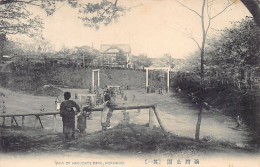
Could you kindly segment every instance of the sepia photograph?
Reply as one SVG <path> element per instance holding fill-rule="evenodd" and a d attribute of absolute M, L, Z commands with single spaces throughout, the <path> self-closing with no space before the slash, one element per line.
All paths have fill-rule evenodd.
<path fill-rule="evenodd" d="M 0 167 L 207 167 L 260 167 L 260 0 L 0 0 Z"/>

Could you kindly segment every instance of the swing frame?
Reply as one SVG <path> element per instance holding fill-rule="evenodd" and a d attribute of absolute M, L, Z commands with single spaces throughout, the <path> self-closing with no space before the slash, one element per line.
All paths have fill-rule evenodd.
<path fill-rule="evenodd" d="M 167 86 L 166 90 L 167 94 L 169 91 L 169 87 L 170 73 L 171 68 L 167 67 L 147 67 L 146 69 L 145 67 L 146 73 L 146 92 L 147 92 L 149 84 L 149 77 L 148 79 L 149 70 L 152 71 L 150 70 L 159 71 L 167 72 Z"/>

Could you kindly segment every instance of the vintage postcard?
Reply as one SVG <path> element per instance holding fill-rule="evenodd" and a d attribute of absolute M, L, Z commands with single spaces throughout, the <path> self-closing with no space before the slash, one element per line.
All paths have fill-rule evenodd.
<path fill-rule="evenodd" d="M 259 0 L 51 0 L 0 0 L 0 167 L 13 167 L 17 166 L 32 167 L 236 167 L 260 167 L 260 61 L 260 4 Z"/>

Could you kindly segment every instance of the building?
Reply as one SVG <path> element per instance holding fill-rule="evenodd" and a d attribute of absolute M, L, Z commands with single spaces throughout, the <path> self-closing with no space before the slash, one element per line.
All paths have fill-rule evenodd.
<path fill-rule="evenodd" d="M 129 44 L 102 44 L 100 47 L 100 51 L 102 58 L 102 66 L 118 67 L 127 68 L 132 68 L 131 52 L 131 48 Z"/>

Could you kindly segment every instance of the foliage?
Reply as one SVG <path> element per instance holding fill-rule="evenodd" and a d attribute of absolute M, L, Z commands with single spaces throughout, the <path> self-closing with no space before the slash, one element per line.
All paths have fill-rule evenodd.
<path fill-rule="evenodd" d="M 153 61 L 153 66 L 160 67 L 167 67 L 174 68 L 176 64 L 177 63 L 178 63 L 176 59 L 173 58 L 171 54 L 167 53 L 165 54 L 161 57 L 162 58 L 156 59 Z"/>
<path fill-rule="evenodd" d="M 103 1 L 97 3 L 93 3 L 79 4 L 75 6 L 79 6 L 79 11 L 80 15 L 79 18 L 83 21 L 84 25 L 90 27 L 94 27 L 98 29 L 100 25 L 105 24 L 103 25 L 107 25 L 114 21 L 117 21 L 119 17 L 120 17 L 125 14 L 124 13 L 126 9 L 125 7 L 121 6 L 118 5 L 118 0 L 115 0 L 114 2 L 107 0 L 101 0 Z"/>
<path fill-rule="evenodd" d="M 133 56 L 133 60 L 134 68 L 139 68 L 148 67 L 152 64 L 152 60 L 149 58 L 148 57 L 146 54 L 141 54 L 138 56 Z"/>
<path fill-rule="evenodd" d="M 259 118 L 259 94 L 260 90 L 259 83 L 260 74 L 259 65 L 260 62 L 259 47 L 260 30 L 251 18 L 246 18 L 240 22 L 234 23 L 234 27 L 225 30 L 219 38 L 210 40 L 206 49 L 205 56 L 205 81 L 203 87 L 204 91 L 201 93 L 200 76 L 200 54 L 197 52 L 186 61 L 186 66 L 175 75 L 174 85 L 190 95 L 193 101 L 197 103 L 198 99 L 202 97 L 203 101 L 208 103 L 211 106 L 218 108 L 228 114 L 235 116 L 240 115 L 251 128 L 256 131 L 254 135 L 259 135 L 259 130 L 260 126 L 258 122 Z"/>
<path fill-rule="evenodd" d="M 36 6 L 41 8 L 45 10 L 47 15 L 51 15 L 55 12 L 57 3 L 62 2 L 68 3 L 71 7 L 79 9 L 79 17 L 83 22 L 85 26 L 94 27 L 98 28 L 102 24 L 107 25 L 117 19 L 124 14 L 125 8 L 118 4 L 118 0 L 113 1 L 107 0 L 103 0 L 95 2 L 88 2 L 72 0 L 41 0 L 43 1 L 35 0 L 29 0 L 31 1 L 23 0 L 18 1 L 8 0 L 0 0 L 0 16 L 1 20 L 0 25 L 0 33 L 14 34 L 19 33 L 27 34 L 31 36 L 35 34 L 41 27 L 42 29 L 42 24 L 41 20 L 39 16 L 35 16 L 28 10 L 28 6 Z"/>
<path fill-rule="evenodd" d="M 259 86 L 258 81 L 260 74 L 260 70 L 259 66 L 260 60 L 260 42 L 259 44 L 260 36 L 260 30 L 257 26 L 252 19 L 248 18 L 239 23 L 234 23 L 233 28 L 225 30 L 220 39 L 216 39 L 211 42 L 206 52 L 206 60 L 205 64 L 207 69 L 205 70 L 207 71 L 206 75 L 208 82 L 214 81 L 221 81 L 222 83 L 231 84 L 235 85 L 237 88 L 241 89 L 242 87 L 251 89 L 254 87 Z"/>
<path fill-rule="evenodd" d="M 55 12 L 57 3 L 61 2 L 67 3 L 72 7 L 78 9 L 79 13 L 79 17 L 83 22 L 86 26 L 99 28 L 100 25 L 108 25 L 108 24 L 118 20 L 118 18 L 124 14 L 125 8 L 118 4 L 118 0 L 112 1 L 108 0 L 104 0 L 92 2 L 88 2 L 73 0 L 29 0 L 18 0 L 20 1 L 12 0 L 0 0 L 0 35 L 13 34 L 25 34 L 30 37 L 39 36 L 43 27 L 42 19 L 38 16 L 32 13 L 29 7 L 38 7 L 45 10 L 46 14 L 49 15 L 53 14 Z M 0 60 L 3 54 L 2 39 L 1 40 L 0 55 Z M 48 50 L 50 45 L 46 45 L 45 41 L 40 42 L 41 46 L 48 46 Z M 39 47 L 39 51 L 40 50 L 45 53 L 46 52 L 45 48 Z"/>
<path fill-rule="evenodd" d="M 116 55 L 116 61 L 120 64 L 122 65 L 127 64 L 127 57 L 124 53 L 124 52 L 120 50 L 119 52 L 120 53 Z"/>
<path fill-rule="evenodd" d="M 206 49 L 205 62 L 205 82 L 206 86 L 211 87 L 216 87 L 220 85 L 230 85 L 239 90 L 244 89 L 244 90 L 251 89 L 259 89 L 259 81 L 260 71 L 259 67 L 260 59 L 259 43 L 260 35 L 260 30 L 251 18 L 247 18 L 240 22 L 234 23 L 233 27 L 229 29 L 225 29 L 220 38 L 211 39 Z M 200 62 L 199 53 L 195 51 L 194 55 L 190 56 L 186 61 L 186 66 L 181 70 L 180 74 L 183 78 L 184 75 L 186 79 L 192 80 L 197 83 L 200 71 Z"/>
<path fill-rule="evenodd" d="M 30 36 L 34 36 L 35 35 L 39 32 L 43 25 L 42 20 L 38 17 L 40 16 L 35 16 L 28 10 L 27 6 L 30 2 L 27 1 L 28 3 L 21 1 L 15 1 L 1 0 L 0 3 L 0 16 L 1 20 L 0 25 L 0 33 L 3 34 L 18 34 L 16 33 L 26 34 Z"/>

